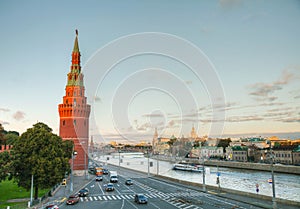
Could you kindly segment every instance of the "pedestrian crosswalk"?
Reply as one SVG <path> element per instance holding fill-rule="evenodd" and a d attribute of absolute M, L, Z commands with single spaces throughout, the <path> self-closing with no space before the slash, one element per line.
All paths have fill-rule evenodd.
<path fill-rule="evenodd" d="M 189 192 L 185 192 L 167 193 L 160 192 L 156 193 L 149 193 L 143 194 L 149 199 L 153 199 L 158 198 L 163 200 L 180 209 L 201 209 L 201 207 L 193 205 L 194 204 L 187 203 L 180 201 L 180 198 L 185 197 L 196 197 L 203 196 L 203 194 L 198 192 L 191 193 Z M 105 194 L 101 195 L 96 195 L 92 196 L 82 197 L 80 199 L 81 202 L 100 201 L 112 201 L 125 200 L 129 200 L 133 201 L 134 199 L 134 194 L 114 194 L 106 195 L 108 194 Z"/>
<path fill-rule="evenodd" d="M 103 201 L 122 200 L 133 200 L 134 198 L 134 194 L 113 194 L 109 195 L 103 194 L 105 195 L 98 195 L 83 197 L 80 198 L 81 202 L 88 201 Z M 189 197 L 195 197 L 202 196 L 202 194 L 197 192 L 193 194 L 192 194 L 189 192 L 185 192 L 169 193 L 165 193 L 159 192 L 157 193 L 148 193 L 144 194 L 147 198 L 151 199 L 155 198 L 168 199 L 178 197 L 184 197 L 182 196 Z"/>

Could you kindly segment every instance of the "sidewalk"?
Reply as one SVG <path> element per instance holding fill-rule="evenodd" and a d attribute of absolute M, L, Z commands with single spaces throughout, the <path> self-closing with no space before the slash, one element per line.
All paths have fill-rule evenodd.
<path fill-rule="evenodd" d="M 206 185 L 206 192 L 210 194 L 229 199 L 234 200 L 238 202 L 243 202 L 255 206 L 267 209 L 272 209 L 272 202 L 271 197 L 264 196 L 264 195 L 245 195 L 245 192 L 243 192 L 227 189 L 221 188 L 221 192 L 217 187 Z M 150 178 L 162 181 L 175 183 L 179 185 L 181 184 L 185 184 L 185 186 L 191 189 L 202 192 L 203 187 L 189 182 L 180 181 L 180 184 L 179 182 L 175 180 L 171 180 L 164 177 L 158 176 L 154 176 Z M 300 202 L 288 201 L 285 202 L 287 203 L 281 202 L 285 200 L 278 201 L 280 200 L 278 198 L 277 201 L 277 208 L 280 209 L 299 209 L 300 203 Z"/>
<path fill-rule="evenodd" d="M 70 182 L 70 177 L 67 181 L 67 185 L 65 186 L 60 185 L 57 189 L 53 192 L 51 197 L 47 198 L 47 201 L 44 202 L 37 207 L 38 208 L 43 208 L 48 205 L 50 204 L 54 204 L 59 205 L 63 204 L 68 197 L 72 194 L 73 194 L 77 193 L 80 189 L 84 188 L 84 186 L 95 176 L 91 175 L 88 175 L 87 178 L 84 174 L 83 176 L 74 176 L 73 179 L 73 192 L 70 191 L 70 187 L 71 183 Z"/>

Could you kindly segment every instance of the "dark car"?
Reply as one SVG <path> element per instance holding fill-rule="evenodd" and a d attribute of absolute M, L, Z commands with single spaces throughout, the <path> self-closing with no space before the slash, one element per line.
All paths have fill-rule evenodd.
<path fill-rule="evenodd" d="M 103 177 L 101 176 L 96 176 L 96 179 L 94 180 L 98 181 L 102 181 L 103 179 Z"/>
<path fill-rule="evenodd" d="M 108 169 L 104 168 L 103 170 L 103 174 L 106 175 L 109 173 Z"/>
<path fill-rule="evenodd" d="M 135 202 L 141 204 L 147 204 L 148 200 L 146 196 L 143 194 L 136 194 L 135 197 Z"/>
<path fill-rule="evenodd" d="M 80 197 L 84 197 L 88 195 L 89 194 L 89 190 L 86 188 L 82 189 L 81 189 L 78 194 Z"/>
<path fill-rule="evenodd" d="M 108 183 L 106 186 L 105 190 L 108 191 L 114 191 L 114 185 L 112 183 Z"/>
<path fill-rule="evenodd" d="M 127 179 L 125 182 L 126 185 L 132 185 L 133 183 L 134 182 L 130 179 Z"/>
<path fill-rule="evenodd" d="M 58 209 L 60 208 L 56 205 L 49 205 L 44 208 L 46 209 Z"/>
<path fill-rule="evenodd" d="M 79 198 L 80 199 L 78 195 L 73 195 L 69 196 L 69 197 L 66 203 L 68 205 L 73 205 L 79 202 Z"/>

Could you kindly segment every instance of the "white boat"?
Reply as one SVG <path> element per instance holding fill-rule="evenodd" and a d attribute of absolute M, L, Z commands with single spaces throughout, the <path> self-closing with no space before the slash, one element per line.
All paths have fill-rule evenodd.
<path fill-rule="evenodd" d="M 173 170 L 189 171 L 192 172 L 201 172 L 203 171 L 203 167 L 199 165 L 195 165 L 183 164 L 178 163 L 173 165 Z"/>

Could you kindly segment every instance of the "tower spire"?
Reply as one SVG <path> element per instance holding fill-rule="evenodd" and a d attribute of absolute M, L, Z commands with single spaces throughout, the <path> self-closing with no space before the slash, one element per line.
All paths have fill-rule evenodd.
<path fill-rule="evenodd" d="M 76 29 L 75 31 L 76 35 L 74 45 L 73 52 L 79 52 L 78 38 L 78 30 Z"/>
<path fill-rule="evenodd" d="M 72 53 L 72 63 L 70 72 L 68 74 L 68 84 L 66 85 L 71 86 L 73 85 L 78 86 L 83 86 L 83 74 L 81 73 L 80 56 L 81 56 L 80 54 L 78 40 L 78 30 L 76 29 L 75 31 L 76 35 L 75 39 L 74 46 Z"/>

